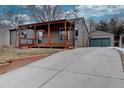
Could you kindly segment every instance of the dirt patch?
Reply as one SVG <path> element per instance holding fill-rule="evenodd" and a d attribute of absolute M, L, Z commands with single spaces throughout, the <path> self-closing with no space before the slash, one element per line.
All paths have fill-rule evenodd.
<path fill-rule="evenodd" d="M 11 59 L 12 63 L 8 63 L 1 65 L 0 66 L 0 74 L 2 74 L 13 70 L 19 67 L 21 67 L 25 65 L 33 62 L 41 59 L 49 56 L 49 54 L 45 54 L 41 56 L 41 55 L 34 56 L 26 57 L 25 57 L 13 59 Z"/>
<path fill-rule="evenodd" d="M 49 56 L 58 52 L 62 51 L 62 49 L 44 49 L 40 48 L 38 49 L 34 48 L 34 49 L 32 48 L 30 49 L 13 49 L 9 50 L 11 49 L 6 49 L 2 50 L 2 52 L 0 54 L 0 74 L 1 74 L 11 71 L 15 69 L 23 66 L 30 63 L 35 62 L 39 60 Z"/>

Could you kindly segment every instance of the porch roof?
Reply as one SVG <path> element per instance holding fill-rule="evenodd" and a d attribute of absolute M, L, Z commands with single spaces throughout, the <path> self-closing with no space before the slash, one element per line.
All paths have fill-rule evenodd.
<path fill-rule="evenodd" d="M 65 21 L 68 27 L 68 25 L 74 25 L 74 23 L 69 21 L 69 20 L 64 19 L 62 20 L 57 20 L 51 21 L 41 22 L 29 24 L 20 25 L 19 28 L 23 28 L 21 29 L 26 28 L 34 29 L 35 27 L 35 29 L 41 26 L 46 27 L 49 25 L 47 24 L 59 26 L 62 25 L 64 25 Z M 12 29 L 9 31 L 13 31 L 17 29 Z"/>

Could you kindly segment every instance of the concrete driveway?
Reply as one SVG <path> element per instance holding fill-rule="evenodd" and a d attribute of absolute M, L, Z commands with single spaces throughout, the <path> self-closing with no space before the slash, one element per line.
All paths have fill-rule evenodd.
<path fill-rule="evenodd" d="M 29 64 L 25 66 L 10 72 L 2 75 L 0 75 L 0 87 L 35 87 L 47 87 L 45 88 L 51 87 L 49 88 L 53 87 L 58 88 L 56 87 L 65 88 L 70 87 L 70 88 L 74 87 L 75 88 L 82 88 L 87 87 L 85 88 L 102 87 L 124 87 L 124 74 L 122 68 L 121 62 L 119 54 L 116 50 L 108 48 L 76 48 L 78 49 L 70 50 L 66 50 L 62 52 L 55 54 L 44 59 L 38 61 L 34 63 Z"/>

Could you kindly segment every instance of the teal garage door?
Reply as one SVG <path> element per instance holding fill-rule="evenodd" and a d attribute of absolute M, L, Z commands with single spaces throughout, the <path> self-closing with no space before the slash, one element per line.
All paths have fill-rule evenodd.
<path fill-rule="evenodd" d="M 90 46 L 93 47 L 106 47 L 110 46 L 110 42 L 111 44 L 110 39 L 111 38 L 94 38 L 90 39 Z"/>

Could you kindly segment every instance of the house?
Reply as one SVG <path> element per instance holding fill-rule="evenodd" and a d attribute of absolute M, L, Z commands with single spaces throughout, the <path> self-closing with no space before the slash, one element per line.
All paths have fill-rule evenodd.
<path fill-rule="evenodd" d="M 73 23 L 70 22 L 66 20 L 58 20 L 54 21 L 45 22 L 30 24 L 24 25 L 18 26 L 20 27 L 16 30 L 11 30 L 11 45 L 14 45 L 16 42 L 16 47 L 21 47 L 19 48 L 24 47 L 63 47 L 65 48 L 72 47 L 73 49 L 74 45 L 74 41 L 73 43 L 74 37 L 74 31 L 74 27 Z M 16 40 L 16 38 L 17 36 L 18 37 L 17 39 L 19 40 Z"/>
<path fill-rule="evenodd" d="M 84 18 L 75 18 L 77 19 L 72 19 L 68 20 L 64 19 L 63 20 L 59 20 L 44 22 L 30 24 L 20 25 L 19 28 L 10 30 L 2 29 L 0 32 L 0 36 L 1 42 L 0 40 L 0 45 L 10 45 L 14 47 L 18 47 L 20 48 L 27 47 L 31 48 L 32 47 L 49 47 L 66 48 L 84 47 L 103 47 L 114 46 L 114 36 L 113 34 L 100 31 L 95 31 L 91 33 L 88 31 Z"/>
<path fill-rule="evenodd" d="M 78 47 L 89 47 L 89 41 L 91 36 L 89 32 L 85 21 L 83 17 L 80 18 L 72 19 L 71 20 L 73 23 L 74 21 L 75 33 L 75 46 Z"/>
<path fill-rule="evenodd" d="M 101 31 L 93 31 L 92 33 L 91 31 L 90 45 L 92 47 L 105 47 L 114 46 L 114 34 Z"/>
<path fill-rule="evenodd" d="M 87 47 L 89 46 L 89 42 L 90 34 L 88 31 L 86 24 L 84 20 L 84 18 L 76 18 L 78 19 L 64 20 L 60 20 L 45 22 L 31 24 L 21 25 L 18 29 L 14 29 L 10 30 L 10 45 L 17 47 L 50 47 L 57 47 L 66 48 L 83 47 Z"/>

